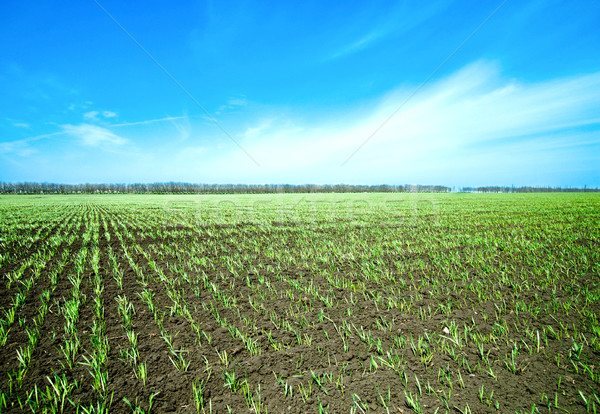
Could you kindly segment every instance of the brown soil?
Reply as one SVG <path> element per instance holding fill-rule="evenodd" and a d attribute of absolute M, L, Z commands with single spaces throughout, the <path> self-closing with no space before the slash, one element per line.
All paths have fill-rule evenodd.
<path fill-rule="evenodd" d="M 278 221 L 268 226 L 249 223 L 206 228 L 177 224 L 163 228 L 164 238 L 128 217 L 132 240 L 123 235 L 128 254 L 148 279 L 144 284 L 129 262 L 117 234 L 121 230 L 110 223 L 100 229 L 100 275 L 104 276 L 102 298 L 109 349 L 106 367 L 112 412 L 130 412 L 126 399 L 146 409 L 154 393 L 152 412 L 196 412 L 192 391 L 194 380 L 205 380 L 206 412 L 252 412 L 242 392 L 226 386 L 226 372 L 246 380 L 255 402 L 259 400 L 272 413 L 341 412 L 387 412 L 413 412 L 408 398 L 417 396 L 423 412 L 465 412 L 467 405 L 473 413 L 529 411 L 556 412 L 555 402 L 570 413 L 587 412 L 579 391 L 590 398 L 599 392 L 600 351 L 588 343 L 577 358 L 572 357 L 576 331 L 593 338 L 588 324 L 576 310 L 551 313 L 528 306 L 533 303 L 566 303 L 572 296 L 548 283 L 520 292 L 518 286 L 500 282 L 502 274 L 488 275 L 484 300 L 469 286 L 485 269 L 467 266 L 468 277 L 456 279 L 448 269 L 446 288 L 439 290 L 435 284 L 444 278 L 440 264 L 431 255 L 406 251 L 372 253 L 370 259 L 339 256 L 336 262 L 324 262 L 314 256 L 300 266 L 278 262 L 266 253 L 272 240 L 294 253 L 311 238 L 302 235 L 301 223 Z M 40 328 L 40 338 L 21 386 L 13 388 L 10 403 L 2 412 L 28 412 L 26 403 L 34 389 L 47 390 L 48 378 L 64 373 L 69 382 L 77 382 L 63 411 L 76 412 L 76 405 L 89 407 L 98 401 L 85 360 L 93 348 L 90 339 L 94 313 L 93 273 L 88 264 L 80 291 L 87 298 L 81 308 L 77 327 L 82 349 L 73 368 L 66 367 L 62 350 L 65 317 L 59 310 L 71 294 L 70 276 L 76 271 L 70 260 L 61 272 L 50 299 L 51 307 Z M 8 394 L 11 375 L 18 369 L 17 351 L 29 342 L 25 329 L 37 317 L 41 294 L 51 286 L 49 274 L 57 267 L 61 252 L 68 247 L 71 258 L 85 245 L 81 234 L 70 247 L 63 243 L 38 276 L 19 311 L 0 354 L 0 389 Z M 144 385 L 122 353 L 130 348 L 115 298 L 125 295 L 135 308 L 133 328 L 138 335 L 139 358 L 148 365 L 148 379 Z M 343 239 L 351 241 L 372 235 L 368 228 L 343 226 L 332 222 L 317 224 L 311 230 L 320 242 Z M 164 331 L 172 335 L 173 349 L 181 350 L 189 364 L 187 371 L 178 371 L 153 313 L 139 295 L 146 288 L 163 316 Z M 532 266 L 507 256 L 506 250 L 499 246 L 489 265 L 519 264 L 507 273 L 521 283 L 528 276 L 535 282 Z M 369 268 L 402 279 L 394 298 L 411 303 L 410 307 L 388 306 L 390 279 L 365 279 L 360 273 Z M 495 332 L 503 339 L 481 342 L 495 375 L 486 374 L 480 351 L 472 340 L 464 340 L 466 327 L 484 339 Z M 187 305 L 188 317 L 176 311 L 168 285 L 160 279 L 147 258 L 151 258 Z M 213 246 L 212 254 L 200 258 L 213 265 L 190 264 L 184 245 Z M 0 279 L 17 268 L 20 262 L 44 246 L 41 241 L 23 250 L 14 250 L 19 261 L 0 267 Z M 598 289 L 597 273 L 572 273 L 573 284 Z M 440 247 L 439 251 L 467 262 L 470 246 L 460 243 L 453 247 Z M 10 286 L 0 285 L 0 306 L 6 311 L 21 284 Z M 122 288 L 118 287 L 107 255 L 110 247 L 124 275 Z M 245 344 L 228 326 L 247 334 L 261 350 L 253 356 Z M 538 333 L 548 332 L 548 325 L 558 332 L 566 325 L 568 334 L 538 342 Z M 598 250 L 598 240 L 582 238 L 573 242 L 589 251 Z M 249 251 L 235 237 L 258 239 L 259 251 Z M 397 353 L 404 368 L 399 372 L 382 363 Z M 410 348 L 420 339 L 431 349 L 431 358 Z M 225 257 L 242 258 L 236 275 L 231 272 Z M 452 343 L 449 326 L 457 325 L 463 346 Z M 516 345 L 519 349 L 513 373 L 505 363 Z M 336 278 L 353 280 L 353 287 L 337 288 L 331 281 Z M 588 314 L 600 312 L 597 301 L 585 304 Z M 444 341 L 458 354 L 454 357 L 441 351 Z M 411 273 L 397 271 L 397 262 L 410 264 Z M 227 307 L 215 291 L 223 292 L 234 305 Z M 209 304 L 215 305 L 226 326 L 219 322 Z M 480 387 L 494 396 L 481 402 Z M 190 282 L 182 281 L 177 265 L 188 274 Z M 341 326 L 349 327 L 344 341 L 338 332 Z M 579 359 L 592 368 L 592 374 L 576 363 Z M 194 322 L 204 331 L 200 338 L 190 322 Z M 406 231 L 386 224 L 382 231 Z M 310 287 L 309 291 L 294 289 L 293 283 Z M 214 283 L 214 289 L 202 283 L 203 276 Z M 23 275 L 23 280 L 33 275 L 29 267 Z M 146 255 L 132 248 L 134 241 Z M 228 365 L 219 357 L 226 351 Z M 1 253 L 11 253 L 12 244 Z M 451 307 L 444 313 L 440 304 Z M 508 333 L 496 332 L 504 326 Z M 52 228 L 47 237 L 59 230 Z"/>

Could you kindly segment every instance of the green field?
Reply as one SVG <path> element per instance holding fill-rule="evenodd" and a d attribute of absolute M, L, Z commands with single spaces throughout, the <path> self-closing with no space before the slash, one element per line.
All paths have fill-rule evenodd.
<path fill-rule="evenodd" d="M 0 196 L 0 412 L 108 412 L 403 413 L 499 413 L 600 412 L 600 194 L 590 193 L 546 194 L 397 194 L 145 195 Z"/>

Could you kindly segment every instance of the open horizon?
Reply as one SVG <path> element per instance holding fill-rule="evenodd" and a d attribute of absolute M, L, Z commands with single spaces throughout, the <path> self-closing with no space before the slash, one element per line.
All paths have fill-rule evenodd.
<path fill-rule="evenodd" d="M 377 185 L 381 183 L 438 183 L 451 187 L 509 186 L 600 187 L 600 37 L 598 3 L 490 2 L 461 3 L 449 0 L 428 3 L 379 1 L 368 4 L 353 2 L 337 5 L 308 2 L 301 5 L 244 3 L 235 5 L 204 1 L 185 1 L 165 8 L 155 5 L 140 6 L 110 0 L 83 2 L 47 2 L 34 8 L 11 0 L 2 6 L 0 21 L 0 76 L 3 90 L 0 101 L 0 182 L 98 183 L 140 183 L 173 182 L 272 184 L 343 183 L 350 185 Z"/>
<path fill-rule="evenodd" d="M 293 193 L 345 193 L 358 192 L 387 193 L 402 192 L 406 193 L 427 192 L 439 193 L 478 192 L 525 193 L 546 192 L 600 192 L 600 187 L 589 186 L 585 185 L 580 187 L 541 186 L 491 185 L 481 186 L 448 186 L 441 184 L 382 184 L 348 184 L 344 183 L 324 184 L 305 183 L 301 184 L 273 184 L 266 183 L 258 184 L 228 183 L 224 184 L 208 183 L 168 182 L 138 183 L 82 183 L 70 184 L 62 183 L 34 182 L 12 183 L 0 182 L 0 194 L 69 194 L 82 193 L 86 194 L 103 193 L 158 194 L 213 194 L 217 193 L 238 194 Z"/>

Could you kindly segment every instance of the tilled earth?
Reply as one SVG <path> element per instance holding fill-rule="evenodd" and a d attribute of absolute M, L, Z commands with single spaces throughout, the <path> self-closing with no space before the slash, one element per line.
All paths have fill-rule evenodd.
<path fill-rule="evenodd" d="M 88 411 L 129 412 L 135 409 L 154 412 L 269 412 L 273 413 L 348 412 L 590 412 L 600 408 L 599 250 L 597 198 L 586 199 L 575 215 L 560 199 L 536 211 L 525 197 L 503 214 L 496 199 L 484 199 L 478 212 L 446 200 L 437 218 L 428 210 L 407 212 L 388 204 L 384 214 L 357 220 L 341 211 L 306 222 L 300 213 L 272 220 L 268 213 L 258 218 L 209 220 L 187 206 L 124 204 L 99 198 L 83 204 L 71 203 L 60 209 L 39 205 L 40 217 L 27 226 L 14 230 L 20 214 L 31 213 L 31 206 L 2 211 L 13 228 L 1 230 L 0 302 L 5 340 L 0 355 L 1 412 Z M 73 297 L 81 297 L 75 331 L 80 344 L 72 365 L 63 353 L 68 339 L 65 308 Z M 106 380 L 95 387 L 92 358 L 99 337 L 108 345 L 106 358 L 99 368 Z M 126 323 L 118 305 L 125 297 L 132 307 L 131 325 Z M 27 365 L 20 361 L 33 333 L 38 337 Z M 133 349 L 127 330 L 137 334 L 137 362 L 126 356 Z M 78 295 L 73 292 L 76 276 L 81 278 Z M 139 363 L 146 363 L 146 379 L 139 372 Z M 8 321 L 11 308 L 16 308 L 12 324 Z M 21 292 L 26 300 L 15 305 Z M 65 388 L 56 387 L 58 377 Z"/>

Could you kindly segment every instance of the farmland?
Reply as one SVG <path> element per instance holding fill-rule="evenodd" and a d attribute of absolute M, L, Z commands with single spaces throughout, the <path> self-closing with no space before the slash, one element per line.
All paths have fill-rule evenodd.
<path fill-rule="evenodd" d="M 580 194 L 307 194 L 165 196 L 138 195 L 1 196 L 0 205 L 0 412 L 133 412 L 379 413 L 600 412 L 600 195 Z"/>

